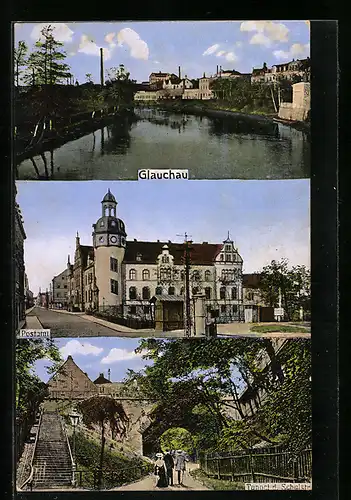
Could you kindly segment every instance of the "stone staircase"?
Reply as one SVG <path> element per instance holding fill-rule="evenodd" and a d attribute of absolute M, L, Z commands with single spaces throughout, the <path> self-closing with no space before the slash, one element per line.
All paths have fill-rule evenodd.
<path fill-rule="evenodd" d="M 33 462 L 33 471 L 34 469 L 32 488 L 37 489 L 43 488 L 44 489 L 61 489 L 72 485 L 72 463 L 65 433 L 62 425 L 61 418 L 55 411 L 49 412 L 47 411 L 43 414 Z"/>

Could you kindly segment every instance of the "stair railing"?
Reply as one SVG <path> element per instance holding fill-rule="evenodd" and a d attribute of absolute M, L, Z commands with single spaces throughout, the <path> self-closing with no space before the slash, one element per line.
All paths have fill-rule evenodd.
<path fill-rule="evenodd" d="M 66 427 L 64 420 L 62 416 L 60 416 L 60 421 L 64 436 L 65 437 L 68 448 L 71 461 L 72 469 L 72 485 L 74 486 L 76 483 L 76 473 L 75 475 L 76 469 L 76 465 L 72 453 L 67 432 Z"/>
<path fill-rule="evenodd" d="M 37 445 L 39 437 L 41 424 L 42 420 L 43 410 L 40 411 L 38 426 L 38 429 L 36 435 L 33 451 L 31 459 L 30 466 L 31 471 L 29 476 L 20 487 L 20 490 L 23 490 L 28 484 L 30 488 L 31 491 L 33 486 L 34 469 L 33 465 L 36 452 Z"/>

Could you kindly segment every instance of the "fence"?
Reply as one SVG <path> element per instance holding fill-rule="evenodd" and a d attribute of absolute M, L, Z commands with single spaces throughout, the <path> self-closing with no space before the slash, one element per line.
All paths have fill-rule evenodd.
<path fill-rule="evenodd" d="M 142 479 L 150 473 L 152 465 L 148 464 L 149 465 L 141 465 L 107 472 L 103 470 L 100 486 L 99 483 L 99 469 L 87 470 L 77 470 L 75 473 L 75 486 L 78 487 L 92 489 L 111 489 L 122 485 L 128 483 Z"/>
<path fill-rule="evenodd" d="M 211 454 L 204 454 L 200 455 L 200 466 L 205 473 L 218 479 L 227 479 L 238 482 L 307 482 L 311 480 L 312 474 L 312 449 L 306 449 L 297 454 L 290 451 L 284 450 L 280 447 L 264 449 L 253 449 L 249 451 L 221 453 L 221 455 Z"/>

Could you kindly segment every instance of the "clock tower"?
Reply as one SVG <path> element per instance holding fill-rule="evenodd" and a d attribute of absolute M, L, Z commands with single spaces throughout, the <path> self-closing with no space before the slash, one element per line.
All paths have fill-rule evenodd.
<path fill-rule="evenodd" d="M 121 306 L 123 294 L 122 285 L 122 263 L 124 258 L 126 243 L 126 235 L 124 222 L 116 217 L 116 211 L 117 203 L 115 198 L 109 189 L 102 201 L 102 215 L 93 226 L 93 238 L 95 269 L 96 284 L 98 291 L 98 302 L 99 308 L 106 309 L 111 306 Z"/>

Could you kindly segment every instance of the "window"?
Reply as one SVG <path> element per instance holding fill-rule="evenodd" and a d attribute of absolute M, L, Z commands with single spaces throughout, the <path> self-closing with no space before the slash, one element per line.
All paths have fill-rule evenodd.
<path fill-rule="evenodd" d="M 221 287 L 220 290 L 220 299 L 225 299 L 226 297 L 226 289 L 225 287 Z"/>
<path fill-rule="evenodd" d="M 162 287 L 156 287 L 155 294 L 156 295 L 161 295 L 162 293 Z"/>
<path fill-rule="evenodd" d="M 235 314 L 238 312 L 238 307 L 235 303 L 232 307 L 234 315 Z"/>
<path fill-rule="evenodd" d="M 181 281 L 184 281 L 185 279 L 185 272 L 183 271 L 181 271 L 180 276 Z"/>
<path fill-rule="evenodd" d="M 88 282 L 91 283 L 92 283 L 93 279 L 93 274 L 91 273 L 89 273 L 89 277 Z"/>
<path fill-rule="evenodd" d="M 115 280 L 111 279 L 110 281 L 111 293 L 112 293 L 117 295 L 118 293 L 118 282 Z"/>
<path fill-rule="evenodd" d="M 235 288 L 232 288 L 232 300 L 236 300 L 237 298 L 237 288 L 233 287 Z"/>
<path fill-rule="evenodd" d="M 223 254 L 220 254 L 220 260 L 223 261 L 224 259 L 224 258 Z"/>
<path fill-rule="evenodd" d="M 221 313 L 226 313 L 226 305 L 221 305 Z"/>
<path fill-rule="evenodd" d="M 65 283 L 64 288 L 67 289 L 67 285 Z"/>
<path fill-rule="evenodd" d="M 136 270 L 134 269 L 130 269 L 129 274 L 129 279 L 132 280 L 136 280 Z"/>
<path fill-rule="evenodd" d="M 163 280 L 170 280 L 171 278 L 171 269 L 161 269 L 160 272 L 160 279 Z"/>
<path fill-rule="evenodd" d="M 130 306 L 129 310 L 130 312 L 130 314 L 136 314 L 136 306 Z"/>
<path fill-rule="evenodd" d="M 162 256 L 162 263 L 169 263 L 169 257 L 167 256 Z"/>
<path fill-rule="evenodd" d="M 199 288 L 198 287 L 194 287 L 192 290 L 192 293 L 193 295 L 199 293 Z"/>
<path fill-rule="evenodd" d="M 88 302 L 88 291 L 86 291 L 85 294 L 85 301 Z"/>
<path fill-rule="evenodd" d="M 142 254 L 138 253 L 136 256 L 136 260 L 139 261 L 143 260 L 142 259 Z"/>
<path fill-rule="evenodd" d="M 227 262 L 232 260 L 232 255 L 230 254 L 226 254 L 226 260 Z"/>
<path fill-rule="evenodd" d="M 205 295 L 206 299 L 211 299 L 211 289 L 210 287 L 206 287 L 205 290 Z"/>
<path fill-rule="evenodd" d="M 150 278 L 150 271 L 146 269 L 144 269 L 142 273 L 142 279 L 145 280 L 149 280 Z"/>
<path fill-rule="evenodd" d="M 144 306 L 143 307 L 144 314 L 149 314 L 150 312 L 150 306 L 146 306 L 148 305 Z"/>
<path fill-rule="evenodd" d="M 117 274 L 118 270 L 118 263 L 117 259 L 113 258 L 115 257 L 110 257 L 110 269 L 112 272 L 116 272 Z"/>
<path fill-rule="evenodd" d="M 64 280 L 65 278 L 63 275 L 61 279 Z"/>
<path fill-rule="evenodd" d="M 85 278 L 85 285 L 87 285 L 88 281 L 88 276 L 86 273 Z"/>
<path fill-rule="evenodd" d="M 129 288 L 129 299 L 131 300 L 135 300 L 136 298 L 136 286 L 135 288 L 134 286 Z"/>
<path fill-rule="evenodd" d="M 150 299 L 150 291 L 149 287 L 143 287 L 142 292 L 142 298 L 148 300 L 146 299 Z"/>
<path fill-rule="evenodd" d="M 59 291 L 58 293 L 57 291 L 57 297 L 60 297 L 61 296 Z"/>
<path fill-rule="evenodd" d="M 229 251 L 230 253 L 231 249 L 231 245 L 225 245 L 225 251 Z"/>
<path fill-rule="evenodd" d="M 192 276 L 194 280 L 198 281 L 202 278 L 201 277 L 200 271 L 196 270 L 194 271 L 193 272 L 193 276 Z"/>
<path fill-rule="evenodd" d="M 169 286 L 168 293 L 170 295 L 175 295 L 175 287 L 171 286 L 170 288 Z"/>
<path fill-rule="evenodd" d="M 60 284 L 57 284 L 57 288 L 60 288 Z"/>
<path fill-rule="evenodd" d="M 207 270 L 205 272 L 205 281 L 210 281 L 211 279 L 211 271 Z"/>

